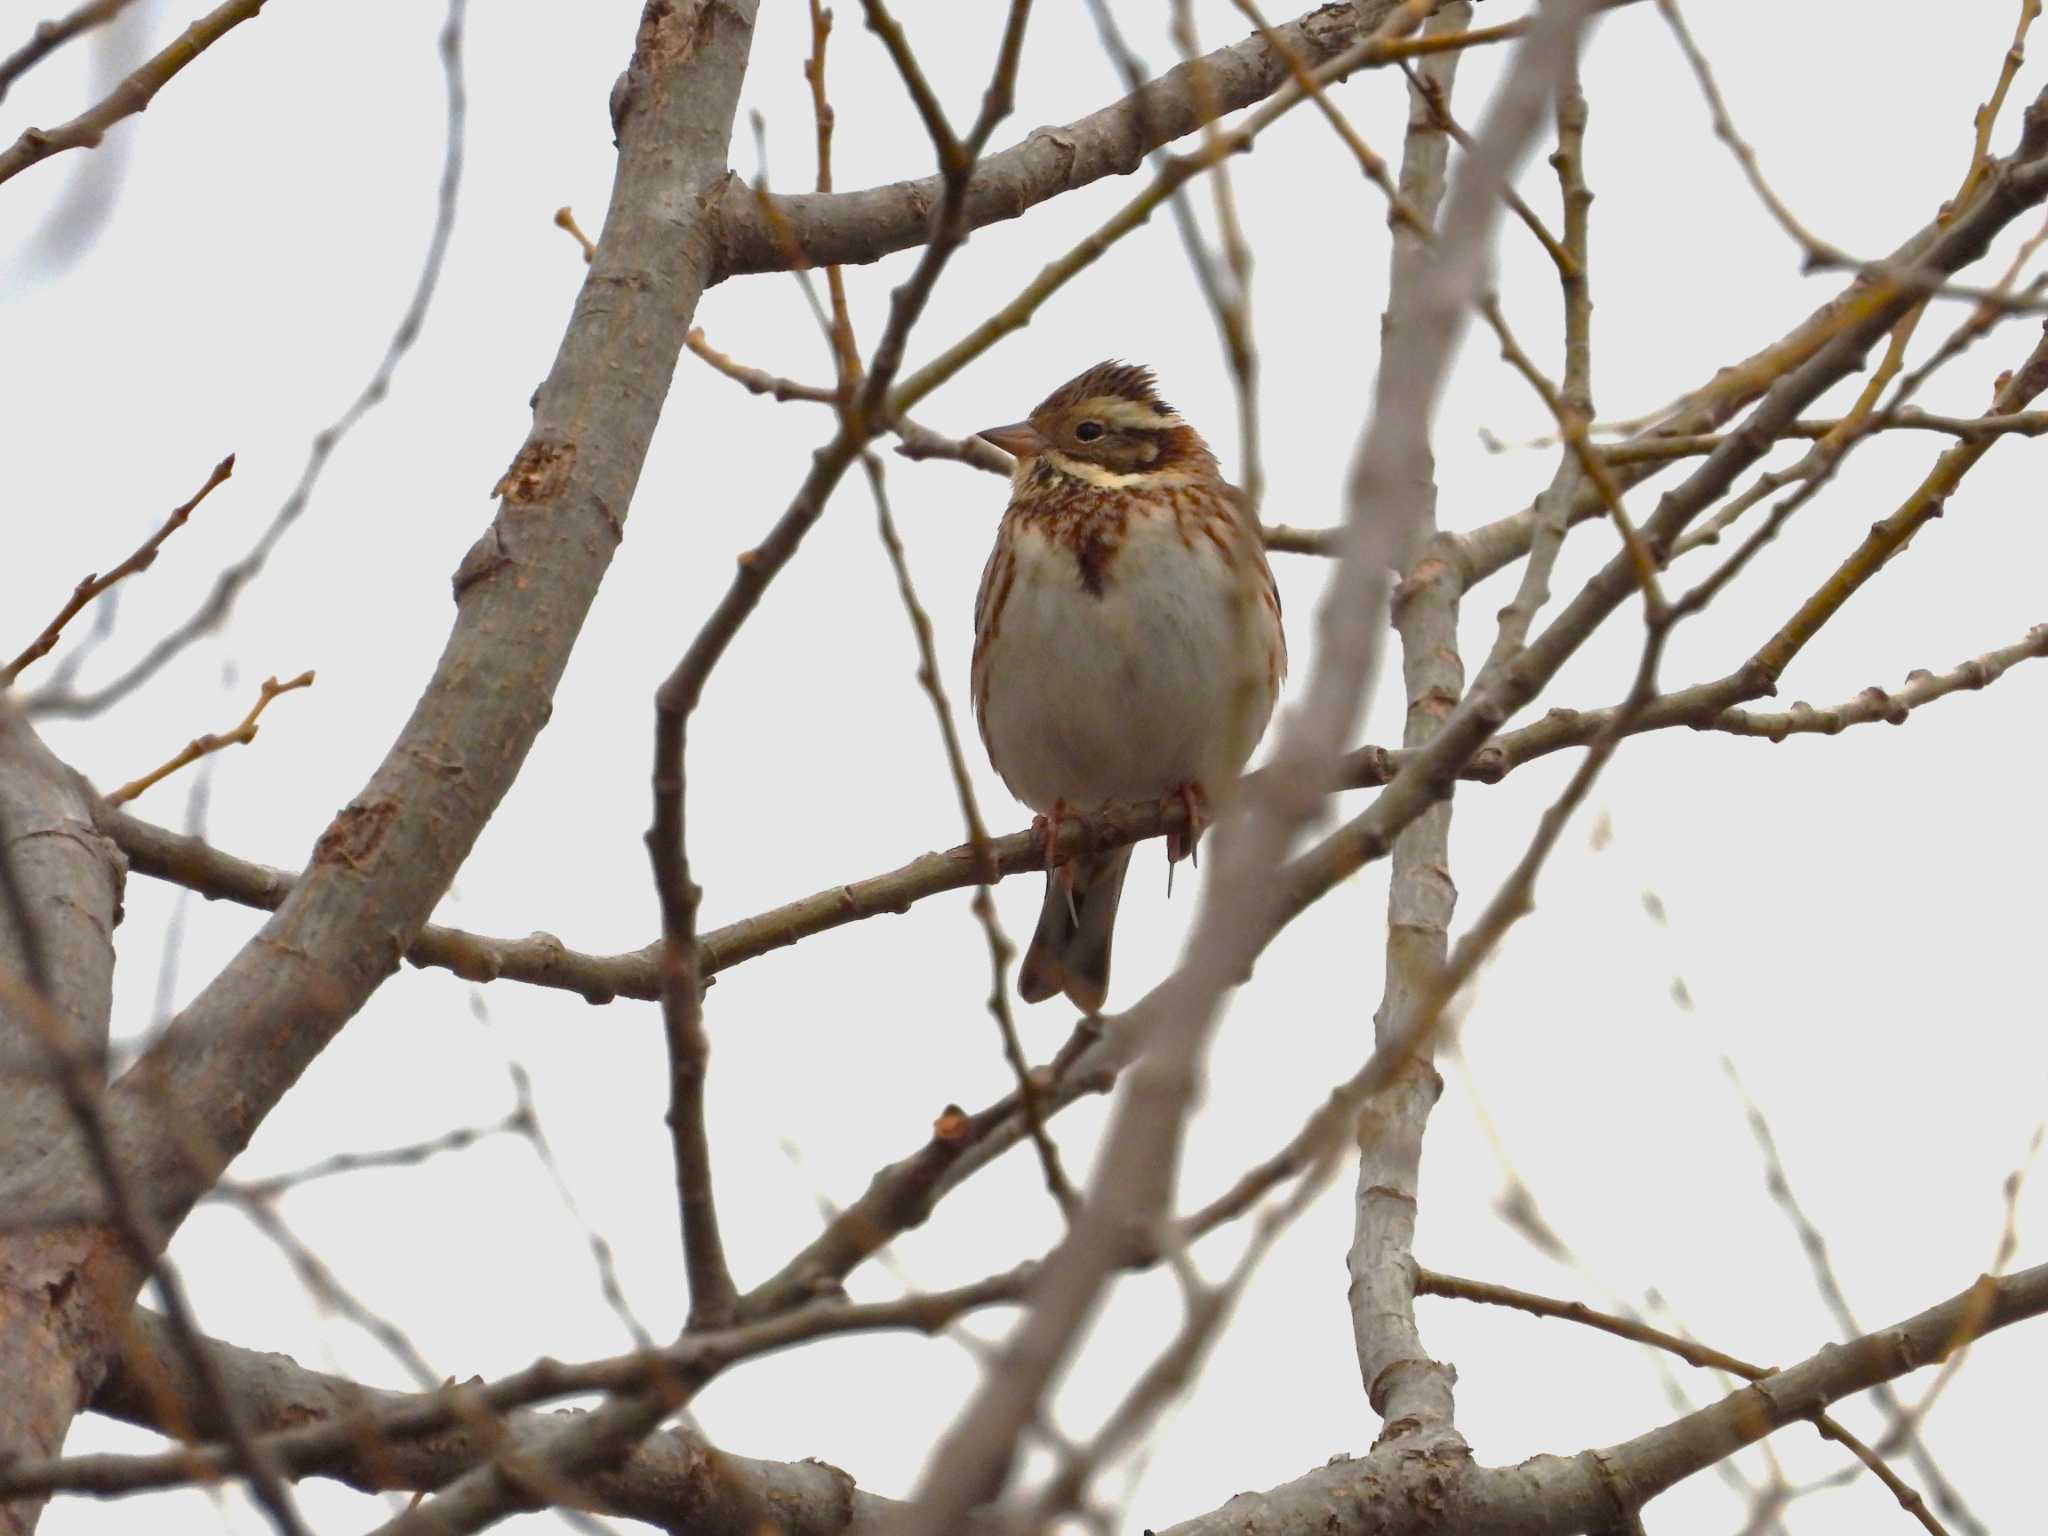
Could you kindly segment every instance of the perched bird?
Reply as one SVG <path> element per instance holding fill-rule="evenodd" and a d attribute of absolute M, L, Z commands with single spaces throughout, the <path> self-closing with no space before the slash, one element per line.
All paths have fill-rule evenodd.
<path fill-rule="evenodd" d="M 1114 920 L 1132 849 L 1127 846 L 1050 865 L 1060 819 L 1114 802 L 1182 795 L 1188 807 L 1189 829 L 1169 837 L 1170 862 L 1192 853 L 1213 797 L 1228 793 L 1269 721 L 1287 662 L 1279 601 L 1255 521 L 1200 435 L 1158 396 L 1151 370 L 1114 361 L 1096 365 L 1053 392 L 1022 422 L 978 434 L 1015 456 L 1012 492 L 976 601 L 972 683 L 976 716 L 992 764 L 1012 792 L 1047 821 L 1048 877 L 1041 917 L 1017 978 L 1021 997 L 1034 1003 L 1062 992 L 1087 1014 L 1099 1012 L 1106 998 Z"/>

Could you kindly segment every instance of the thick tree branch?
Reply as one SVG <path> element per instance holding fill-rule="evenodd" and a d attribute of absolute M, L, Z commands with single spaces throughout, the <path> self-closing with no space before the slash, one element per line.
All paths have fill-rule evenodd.
<path fill-rule="evenodd" d="M 1559 1300 L 1497 1284 L 1426 1271 L 1417 1272 L 1416 1293 L 1511 1308 L 1538 1317 L 1570 1321 L 1673 1354 L 1690 1365 L 1727 1373 L 1755 1383 L 1773 1375 L 1772 1368 L 1760 1367 L 1720 1351 L 1629 1318 L 1604 1313 L 1578 1302 Z M 1820 1435 L 1843 1446 L 1880 1480 L 1900 1503 L 1933 1536 L 1949 1536 L 1918 1492 L 1892 1472 L 1881 1456 L 1827 1413 L 1819 1413 L 1811 1418 Z"/>
<path fill-rule="evenodd" d="M 1290 67 L 1286 56 L 1256 33 L 1236 44 L 1182 64 L 1121 101 L 1060 127 L 1038 128 L 1021 144 L 980 160 L 967 186 L 963 217 L 969 230 L 1020 215 L 1057 194 L 1138 169 L 1148 153 L 1201 127 L 1204 122 L 1265 99 L 1289 80 Z M 864 263 L 923 242 L 930 234 L 932 209 L 941 201 L 943 178 L 933 176 L 855 192 L 777 195 L 763 199 L 739 181 L 729 182 L 720 201 L 721 239 L 717 278 L 809 266 Z M 1315 10 L 1275 30 L 1277 41 L 1306 60 L 1323 63 L 1374 33 L 1398 7 L 1401 0 L 1353 0 Z M 1512 36 L 1512 28 L 1496 28 L 1491 36 Z"/>
<path fill-rule="evenodd" d="M 1827 1346 L 1805 1361 L 1732 1393 L 1719 1402 L 1618 1445 L 1573 1457 L 1539 1456 L 1512 1467 L 1482 1468 L 1386 1448 L 1365 1457 L 1339 1460 L 1273 1490 L 1240 1495 L 1215 1511 L 1161 1531 L 1158 1536 L 1251 1536 L 1257 1532 L 1310 1528 L 1325 1536 L 1440 1536 L 1513 1530 L 1520 1536 L 1550 1536 L 1612 1528 L 1653 1496 L 1784 1426 L 1813 1418 L 1838 1400 L 1942 1359 L 1974 1338 L 2048 1311 L 2048 1265 L 2000 1279 L 1985 1278 L 1950 1300 L 1886 1329 L 1843 1344 Z"/>
<path fill-rule="evenodd" d="M 456 575 L 457 622 L 435 677 L 370 785 L 332 824 L 271 922 L 165 1031 L 109 1095 L 109 1119 L 120 1164 L 147 1209 L 163 1213 L 167 1232 L 209 1187 L 296 1078 L 396 966 L 504 794 L 547 716 L 552 694 L 614 546 L 709 263 L 708 194 L 717 186 L 751 31 L 751 0 L 650 10 L 637 39 L 611 215 L 555 366 L 536 398 L 536 429 L 503 481 L 499 518 Z M 61 1207 L 86 1198 L 95 1173 L 75 1149 L 61 1147 L 9 1182 L 2 1198 L 10 1209 Z M 86 1391 L 99 1377 L 92 1364 L 126 1317 L 133 1287 L 95 1281 L 75 1288 L 92 1299 L 86 1318 L 64 1341 Z"/>
<path fill-rule="evenodd" d="M 114 956 L 111 933 L 119 914 L 124 863 L 117 850 L 93 828 L 90 790 L 41 743 L 15 708 L 0 699 L 0 874 L 5 896 L 0 908 L 0 1049 L 9 1063 L 40 1064 L 50 1058 L 49 1037 L 80 1062 L 103 1060 L 108 1038 Z M 93 1301 L 72 1279 L 97 1250 L 90 1233 L 70 1228 L 0 1236 L 0 1440 L 0 1458 L 53 1456 L 99 1373 L 100 1361 L 78 1360 L 72 1342 L 92 1321 Z M 5 1113 L 0 1116 L 0 1166 L 17 1167 L 76 1144 L 75 1127 L 53 1074 L 31 1067 L 8 1074 Z M 32 1500 L 0 1505 L 0 1530 L 13 1536 L 34 1529 L 42 1503 Z"/>

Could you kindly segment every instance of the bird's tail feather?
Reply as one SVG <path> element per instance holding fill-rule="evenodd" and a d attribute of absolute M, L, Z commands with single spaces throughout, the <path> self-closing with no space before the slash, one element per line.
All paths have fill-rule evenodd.
<path fill-rule="evenodd" d="M 1045 898 L 1037 928 L 1018 974 L 1018 992 L 1026 1002 L 1039 1002 L 1061 992 L 1087 1015 L 1100 1012 L 1106 998 L 1115 918 L 1132 851 L 1127 845 L 1100 855 L 1080 855 L 1048 874 Z"/>

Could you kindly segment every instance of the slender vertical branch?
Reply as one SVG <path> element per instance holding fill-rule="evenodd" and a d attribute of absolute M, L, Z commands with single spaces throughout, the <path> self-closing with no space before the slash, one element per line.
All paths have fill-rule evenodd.
<path fill-rule="evenodd" d="M 812 467 L 788 507 L 760 545 L 742 555 L 732 583 L 656 693 L 652 821 L 646 838 L 663 919 L 662 1003 L 671 1061 L 670 1123 L 677 1165 L 686 1265 L 693 1285 L 692 1321 L 699 1326 L 714 1326 L 733 1315 L 736 1295 L 719 1240 L 703 1123 L 703 1080 L 709 1049 L 702 1018 L 702 959 L 695 930 L 700 893 L 691 878 L 686 839 L 686 757 L 688 724 L 711 674 L 777 574 L 794 556 L 848 467 L 885 424 L 884 408 L 908 338 L 946 264 L 967 234 L 960 212 L 975 160 L 1011 106 L 1029 0 L 1012 0 L 984 104 L 959 156 L 950 129 L 933 133 L 948 193 L 934 216 L 934 232 L 910 278 L 892 294 L 889 318 L 860 388 L 848 392 L 836 437 L 814 455 Z M 914 75 L 917 68 L 899 29 L 883 32 L 901 71 Z M 870 20 L 887 13 L 871 3 Z"/>
<path fill-rule="evenodd" d="M 1313 815 L 1362 709 L 1383 626 L 1385 578 L 1411 549 L 1418 517 L 1416 465 L 1427 463 L 1427 433 L 1448 362 L 1479 289 L 1503 187 L 1592 8 L 1585 0 L 1561 0 L 1544 8 L 1518 54 L 1450 201 L 1438 258 L 1409 327 L 1389 338 L 1373 409 L 1347 490 L 1345 553 L 1318 615 L 1320 642 L 1302 704 L 1284 716 L 1269 774 L 1227 806 L 1215 830 L 1215 853 L 1180 966 L 1121 1019 L 1142 1052 L 1123 1078 L 1086 1205 L 1030 1290 L 1026 1316 L 929 1462 L 904 1536 L 951 1536 L 973 1506 L 995 1495 L 1006 1482 L 1024 1429 L 1038 1417 L 1050 1383 L 1097 1305 L 1134 1227 L 1142 1231 L 1165 1219 L 1173 1194 L 1186 1125 L 1224 993 L 1238 982 L 1274 930 L 1283 885 L 1274 878 L 1290 842 Z"/>
<path fill-rule="evenodd" d="M 1397 1085 L 1357 1122 L 1359 1157 L 1352 1242 L 1347 1257 L 1352 1328 L 1363 1383 L 1390 1436 L 1440 1434 L 1455 1443 L 1452 1369 L 1429 1359 L 1414 1321 L 1412 1244 L 1423 1131 L 1442 1086 L 1424 1049 L 1403 1070 Z M 1443 966 L 1457 891 L 1448 865 L 1452 799 L 1447 795 L 1405 828 L 1392 846 L 1384 995 L 1375 1020 L 1375 1040 L 1381 1047 L 1410 1033 L 1429 978 Z M 1407 568 L 1392 611 L 1401 646 L 1407 706 L 1403 745 L 1418 747 L 1431 738 L 1462 695 L 1465 678 L 1456 633 L 1461 592 L 1455 566 L 1429 545 L 1437 530 L 1433 457 L 1425 438 L 1411 470 L 1420 558 Z M 1416 325 L 1434 260 L 1430 234 L 1446 190 L 1449 141 L 1424 92 L 1412 89 L 1399 184 L 1400 204 L 1414 210 L 1413 220 L 1390 216 L 1393 256 L 1383 334 L 1391 354 L 1402 332 Z M 1418 71 L 1443 99 L 1451 89 L 1460 55 L 1452 51 L 1424 60 Z M 1432 16 L 1426 32 L 1456 34 L 1470 25 L 1471 5 L 1457 0 Z"/>

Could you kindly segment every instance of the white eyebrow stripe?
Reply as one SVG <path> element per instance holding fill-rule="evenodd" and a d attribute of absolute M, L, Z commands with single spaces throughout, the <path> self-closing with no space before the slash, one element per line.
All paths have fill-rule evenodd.
<path fill-rule="evenodd" d="M 1047 449 L 1044 456 L 1048 462 L 1065 474 L 1100 488 L 1117 489 L 1140 485 L 1157 487 L 1194 483 L 1199 477 L 1195 472 L 1179 468 L 1172 468 L 1120 473 L 1072 457 L 1056 449 Z"/>
<path fill-rule="evenodd" d="M 1155 403 L 1137 402 L 1112 396 L 1103 396 L 1084 402 L 1083 408 L 1087 414 L 1110 425 L 1139 430 L 1154 430 L 1178 427 L 1184 424 L 1178 415 L 1170 412 L 1162 414 Z"/>

